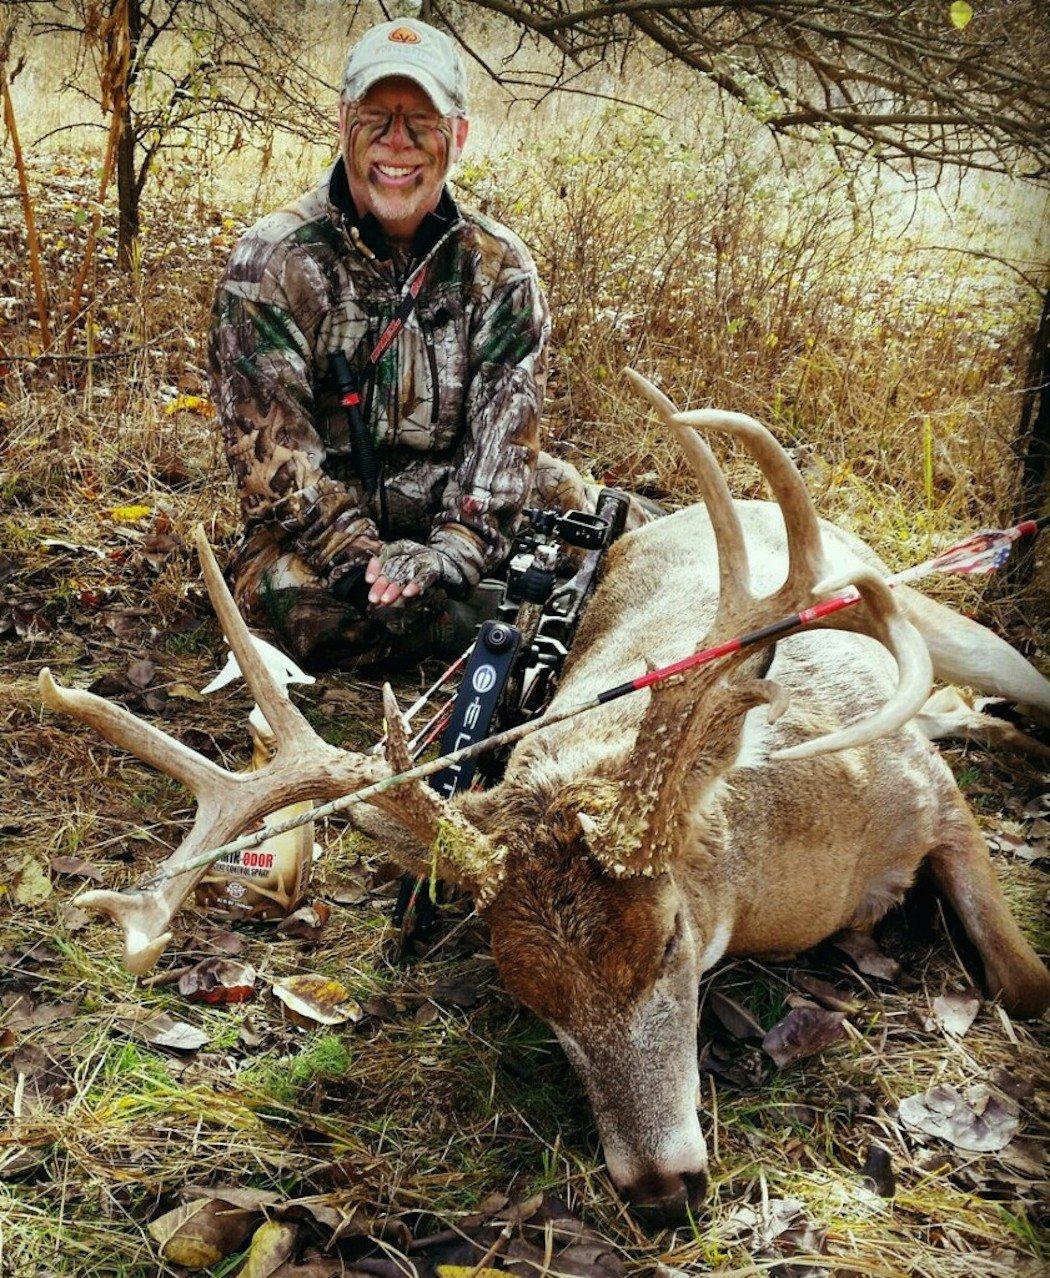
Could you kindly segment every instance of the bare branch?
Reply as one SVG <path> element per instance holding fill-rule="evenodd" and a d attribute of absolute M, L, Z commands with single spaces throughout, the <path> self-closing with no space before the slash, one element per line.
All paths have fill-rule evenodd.
<path fill-rule="evenodd" d="M 1016 173 L 1020 166 L 1033 181 L 1050 172 L 1050 137 L 1044 127 L 1050 104 L 1044 68 L 1050 57 L 1050 39 L 1034 0 L 993 0 L 983 6 L 964 30 L 956 30 L 939 0 L 904 5 L 893 0 L 833 3 L 829 0 L 616 0 L 612 3 L 579 3 L 575 0 L 477 0 L 477 4 L 554 46 L 576 70 L 638 44 L 694 70 L 758 118 L 775 135 L 828 139 L 844 153 L 870 156 L 882 162 L 928 163 Z M 568 79 L 563 71 L 534 74 L 553 89 Z M 504 84 L 510 78 L 487 66 L 487 70 Z"/>

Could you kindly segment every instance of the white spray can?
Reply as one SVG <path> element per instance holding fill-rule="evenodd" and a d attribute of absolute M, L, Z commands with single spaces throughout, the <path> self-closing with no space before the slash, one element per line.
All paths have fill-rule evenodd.
<path fill-rule="evenodd" d="M 257 847 L 232 854 L 213 864 L 196 887 L 197 902 L 229 919 L 260 918 L 276 919 L 288 916 L 302 899 L 308 887 L 315 847 L 313 821 L 267 839 Z M 264 640 L 252 634 L 253 641 L 275 681 L 285 693 L 289 683 L 314 683 L 314 678 L 301 670 L 289 657 Z M 256 704 L 248 718 L 253 750 L 247 770 L 258 770 L 270 761 L 277 742 L 260 708 Z M 287 806 L 263 818 L 256 828 L 260 830 L 289 818 L 305 814 L 314 806 L 312 799 Z M 242 675 L 232 651 L 222 671 L 201 691 L 206 694 L 214 693 Z"/>

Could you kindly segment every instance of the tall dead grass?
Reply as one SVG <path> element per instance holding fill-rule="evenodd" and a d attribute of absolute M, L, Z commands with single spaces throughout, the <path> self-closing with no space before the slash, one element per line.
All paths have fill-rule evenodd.
<path fill-rule="evenodd" d="M 604 107 L 585 121 L 547 127 L 498 151 L 469 153 L 455 178 L 461 199 L 515 228 L 535 254 L 554 317 L 554 359 L 546 415 L 552 443 L 603 479 L 679 504 L 694 495 L 691 478 L 667 438 L 626 393 L 619 369 L 629 363 L 654 376 L 679 404 L 745 411 L 767 422 L 795 453 L 823 513 L 864 535 L 896 567 L 923 556 L 938 542 L 1012 514 L 1017 470 L 1012 445 L 1039 295 L 1003 265 L 965 252 L 932 251 L 886 218 L 886 194 L 871 184 L 850 183 L 828 157 L 802 151 L 776 166 L 741 133 L 680 127 L 623 107 Z M 85 338 L 79 363 L 15 364 L 6 382 L 7 492 L 31 491 L 35 515 L 51 512 L 49 532 L 58 536 L 73 507 L 52 463 L 49 443 L 59 443 L 65 474 L 74 469 L 101 500 L 168 498 L 164 472 L 192 475 L 169 512 L 180 523 L 189 491 L 200 494 L 220 535 L 232 533 L 236 516 L 214 432 L 196 417 L 171 419 L 164 408 L 176 393 L 206 390 L 202 354 L 212 288 L 240 228 L 290 186 L 289 173 L 260 172 L 237 204 L 214 202 L 225 180 L 191 154 L 171 159 L 146 204 L 141 250 L 130 277 L 116 271 L 111 230 L 102 235 Z M 37 194 L 46 206 L 45 273 L 60 297 L 82 255 L 94 193 L 89 163 L 67 154 L 39 162 Z M 1 341 L 12 353 L 40 348 L 23 272 L 23 228 L 10 214 L 1 232 L 10 278 L 20 284 L 6 301 Z M 746 462 L 733 462 L 734 481 L 741 496 L 761 496 L 758 475 Z M 978 602 L 974 585 L 949 581 L 940 589 L 969 608 Z M 322 157 L 299 151 L 299 167 L 323 171 Z M 127 360 L 109 356 L 137 348 Z"/>

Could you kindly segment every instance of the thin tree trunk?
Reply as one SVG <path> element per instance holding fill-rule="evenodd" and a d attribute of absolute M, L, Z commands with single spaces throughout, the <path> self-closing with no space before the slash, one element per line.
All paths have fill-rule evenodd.
<path fill-rule="evenodd" d="M 136 179 L 135 161 L 136 137 L 133 127 L 131 100 L 136 74 L 136 60 L 142 25 L 140 0 L 128 0 L 127 13 L 129 50 L 128 71 L 122 102 L 121 116 L 122 122 L 117 155 L 118 234 L 118 263 L 126 269 L 130 267 L 134 245 L 140 230 L 140 199 L 141 189 Z"/>
<path fill-rule="evenodd" d="M 1014 522 L 1041 514 L 1050 501 L 1050 289 L 1044 295 L 1044 302 L 1027 374 L 1018 433 L 1015 448 L 1021 460 L 1021 474 Z M 1025 590 L 1031 585 L 1036 574 L 1039 539 L 1029 539 L 1020 543 L 1010 565 L 1005 584 L 1013 590 Z M 1050 550 L 1044 547 L 1039 558 L 1050 559 Z"/>
<path fill-rule="evenodd" d="M 5 73 L 0 71 L 3 76 L 2 89 L 3 117 L 12 145 L 26 230 L 29 261 L 36 301 L 42 348 L 46 349 L 51 343 L 48 300 L 42 271 L 40 251 L 33 205 L 12 102 Z"/>

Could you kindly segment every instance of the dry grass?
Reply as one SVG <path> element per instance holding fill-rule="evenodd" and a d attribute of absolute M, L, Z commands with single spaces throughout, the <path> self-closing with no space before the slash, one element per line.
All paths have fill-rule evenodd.
<path fill-rule="evenodd" d="M 406 971 L 390 962 L 389 891 L 378 879 L 366 903 L 335 908 L 318 951 L 250 930 L 247 955 L 267 980 L 308 968 L 339 976 L 357 996 L 400 998 L 404 1012 L 345 1031 L 304 1033 L 282 1023 L 266 997 L 239 1009 L 201 1010 L 167 989 L 144 990 L 122 972 L 114 930 L 97 922 L 74 930 L 64 921 L 67 881 L 31 911 L 0 892 L 2 943 L 17 956 L 44 940 L 44 962 L 17 967 L 5 988 L 28 982 L 38 998 L 76 1002 L 75 1015 L 19 1034 L 17 1045 L 46 1045 L 69 1088 L 38 1111 L 0 1065 L 1 1272 L 84 1276 L 158 1273 L 144 1225 L 188 1183 L 236 1180 L 289 1193 L 334 1192 L 380 1216 L 456 1218 L 493 1190 L 554 1188 L 620 1247 L 632 1271 L 647 1272 L 657 1259 L 692 1272 L 765 1273 L 723 1230 L 736 1204 L 757 1195 L 798 1198 L 829 1231 L 829 1267 L 844 1273 L 966 1277 L 1036 1271 L 1044 1254 L 1034 1193 L 992 1155 L 974 1159 L 935 1144 L 931 1162 L 901 1134 L 895 1102 L 933 1082 L 1038 1074 L 1040 1039 L 1033 1027 L 1007 1025 L 989 1004 L 961 1044 L 923 1025 L 932 998 L 962 977 L 955 949 L 930 914 L 897 926 L 887 944 L 903 961 L 909 987 L 854 984 L 864 1004 L 847 1043 L 745 1087 L 712 1079 L 703 1127 L 716 1154 L 711 1209 L 692 1229 L 648 1239 L 615 1202 L 582 1096 L 548 1030 L 507 1001 L 475 925 L 460 922 L 428 958 Z M 909 240 L 870 231 L 868 199 L 847 200 L 839 177 L 799 163 L 783 177 L 716 136 L 672 140 L 620 109 L 587 126 L 467 164 L 461 188 L 517 228 L 535 250 L 553 304 L 557 353 L 548 420 L 556 445 L 617 482 L 684 501 L 689 483 L 667 443 L 624 397 L 615 370 L 630 359 L 691 407 L 714 402 L 764 417 L 797 452 L 823 512 L 863 532 L 896 568 L 925 553 L 935 541 L 1005 516 L 1013 494 L 1009 446 L 1034 315 L 1033 297 L 1008 274 L 963 255 L 925 255 Z M 6 684 L 0 692 L 6 805 L 0 866 L 74 853 L 97 861 L 120 883 L 166 852 L 187 814 L 176 788 L 38 709 L 32 679 L 42 664 L 81 686 L 150 653 L 161 685 L 204 684 L 222 649 L 185 546 L 148 558 L 150 531 L 182 538 L 201 519 L 220 548 L 234 536 L 237 515 L 210 420 L 189 409 L 167 412 L 175 396 L 205 394 L 201 350 L 213 282 L 250 208 L 215 207 L 211 172 L 173 164 L 148 206 L 141 261 L 130 280 L 112 271 L 112 239 L 104 239 L 91 316 L 93 352 L 120 359 L 13 364 L 3 387 L 0 538 Z M 94 182 L 89 158 L 60 154 L 36 172 L 51 285 L 69 281 L 85 231 L 77 216 Z M 172 696 L 151 712 L 177 733 L 205 732 L 219 758 L 245 758 L 246 697 L 237 689 L 203 705 Z M 378 727 L 375 689 L 333 680 L 301 694 L 309 713 L 328 738 L 362 746 Z M 958 756 L 958 768 L 989 828 L 1037 791 L 1039 776 L 1011 760 Z M 205 1053 L 183 1062 L 131 1039 L 116 1025 L 127 1002 L 172 1012 L 209 1032 Z M 32 351 L 34 324 L 22 274 L 23 235 L 9 202 L 0 229 L 0 275 L 19 282 L 4 310 L 0 340 L 10 353 Z M 740 963 L 707 981 L 747 1002 L 767 1026 L 784 1005 L 787 969 Z M 1045 880 L 1039 869 L 1000 857 L 998 866 L 1021 922 L 1038 937 Z M 476 981 L 479 1005 L 419 1024 L 413 1013 L 437 980 Z M 900 1184 L 894 1201 L 873 1198 L 857 1174 L 872 1139 L 891 1149 Z M 329 829 L 315 892 L 335 891 L 365 849 Z M 1031 604 L 1006 600 L 993 613 L 1031 650 L 1037 641 Z M 1023 1135 L 1045 1137 L 1045 1093 L 1024 1103 Z M 980 585 L 947 584 L 946 596 L 981 608 Z M 258 1049 L 237 1038 L 245 1016 L 269 1029 Z M 115 523 L 110 511 L 132 503 L 151 508 L 139 524 Z M 755 473 L 731 458 L 737 491 L 758 495 Z M 790 1104 L 812 1107 L 812 1124 L 784 1118 Z M 806 964 L 842 976 L 831 953 Z M 191 913 L 180 923 L 180 943 L 199 925 Z"/>

